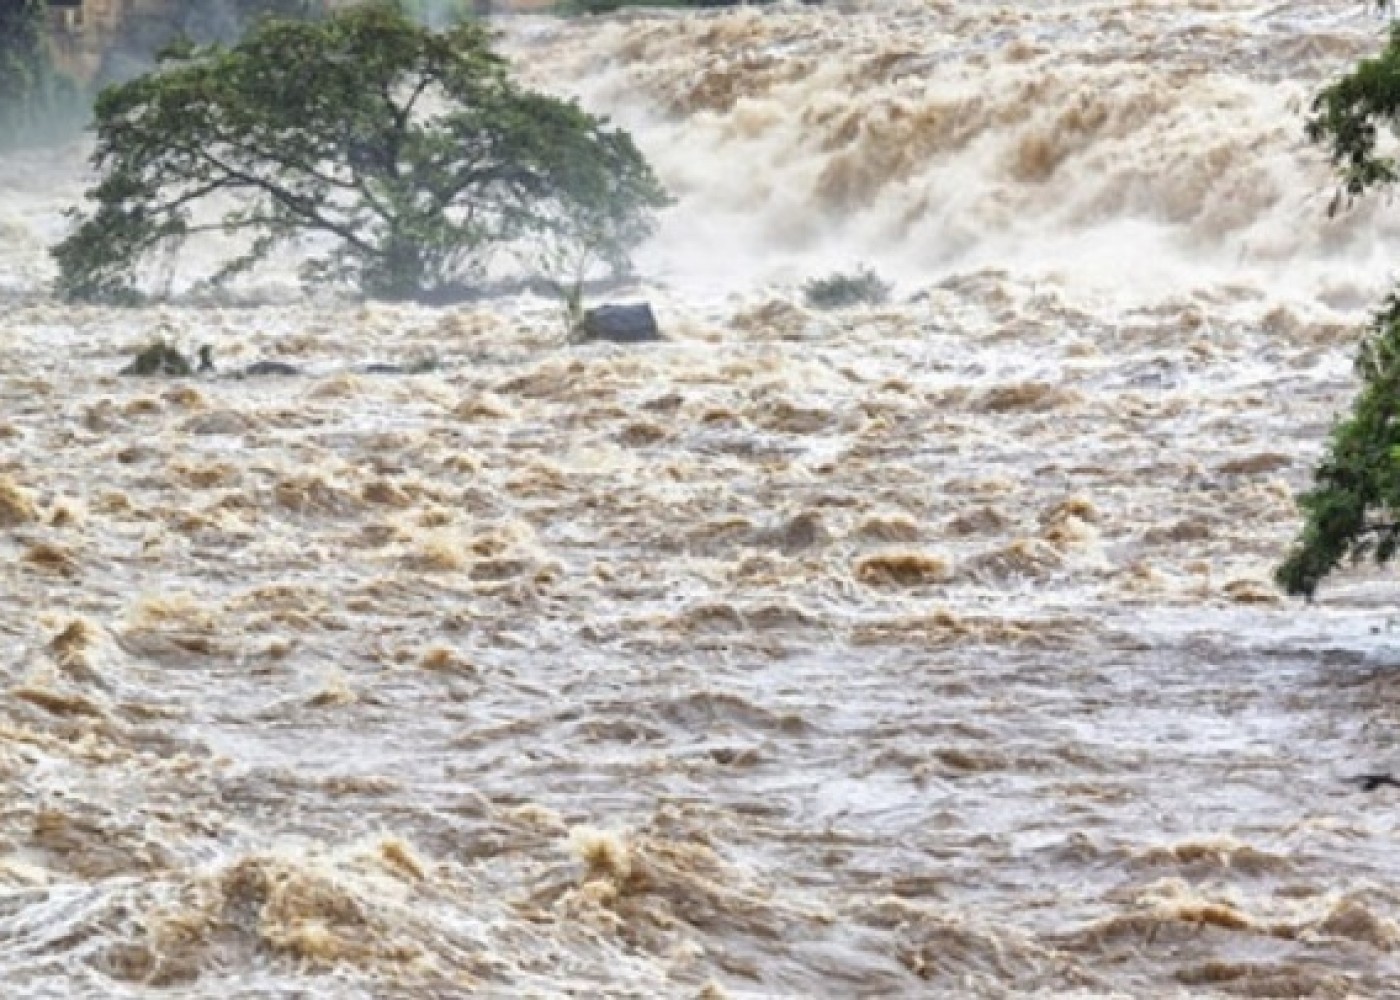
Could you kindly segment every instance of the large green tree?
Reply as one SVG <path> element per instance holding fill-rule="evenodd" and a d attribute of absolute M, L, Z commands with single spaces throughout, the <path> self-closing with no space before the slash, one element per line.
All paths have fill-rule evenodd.
<path fill-rule="evenodd" d="M 595 257 L 622 267 L 667 197 L 628 135 L 569 102 L 523 90 L 512 81 L 481 25 L 463 23 L 439 33 L 418 26 L 396 6 L 355 7 L 314 24 L 266 20 L 235 46 L 189 46 L 168 52 L 156 71 L 104 91 L 97 102 L 95 166 L 100 181 L 88 196 L 94 208 L 55 250 L 60 294 L 77 299 L 119 299 L 133 295 L 145 262 L 203 230 L 245 237 L 241 247 L 210 278 L 218 281 L 257 265 L 282 244 L 298 241 L 306 253 L 305 280 L 354 285 L 375 298 L 421 298 L 480 279 L 494 254 L 577 239 L 591 243 Z"/>
<path fill-rule="evenodd" d="M 1383 564 L 1400 552 L 1400 294 L 1393 293 L 1374 317 L 1360 345 L 1355 369 L 1361 385 L 1348 413 L 1335 426 L 1325 454 L 1315 471 L 1313 487 L 1299 498 L 1306 519 L 1299 537 L 1277 572 L 1278 581 L 1289 593 L 1311 596 L 1324 578 L 1345 562 L 1370 557 Z M 1400 125 L 1400 26 L 1395 26 L 1383 53 L 1359 63 L 1352 71 L 1318 93 L 1307 127 L 1309 138 L 1326 146 L 1341 181 L 1333 211 L 1376 188 L 1394 184 L 1400 177 L 1392 141 Z"/>

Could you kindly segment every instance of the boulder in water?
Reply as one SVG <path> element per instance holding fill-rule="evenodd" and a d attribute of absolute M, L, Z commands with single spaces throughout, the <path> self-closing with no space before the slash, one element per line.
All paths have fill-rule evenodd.
<path fill-rule="evenodd" d="M 264 360 L 260 360 L 245 367 L 240 373 L 243 377 L 288 376 L 294 376 L 302 374 L 301 369 L 296 366 L 284 362 Z"/>
<path fill-rule="evenodd" d="M 658 341 L 662 339 L 655 317 L 648 303 L 624 304 L 609 304 L 585 311 L 582 327 L 582 339 L 586 341 L 598 340 L 619 343 L 637 343 Z"/>
<path fill-rule="evenodd" d="M 437 358 L 429 356 L 404 363 L 369 362 L 359 369 L 363 374 L 372 375 L 410 375 L 431 373 L 438 370 L 441 366 Z"/>

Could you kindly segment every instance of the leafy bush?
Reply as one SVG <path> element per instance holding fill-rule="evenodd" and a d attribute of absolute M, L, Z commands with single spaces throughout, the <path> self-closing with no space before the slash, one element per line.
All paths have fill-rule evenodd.
<path fill-rule="evenodd" d="M 824 278 L 809 280 L 802 288 L 804 300 L 809 307 L 825 310 L 839 309 L 862 305 L 880 305 L 887 301 L 892 287 L 870 269 L 863 267 L 852 273 L 835 273 Z"/>
<path fill-rule="evenodd" d="M 431 298 L 480 278 L 494 252 L 533 246 L 552 261 L 584 259 L 624 271 L 631 251 L 652 232 L 654 212 L 669 200 L 628 135 L 570 103 L 521 89 L 510 80 L 483 27 L 465 22 L 439 34 L 418 26 L 397 5 L 356 6 L 316 22 L 264 21 L 234 47 L 185 45 L 167 51 L 157 70 L 104 91 L 97 103 L 96 187 L 87 194 L 96 207 L 53 252 L 59 266 L 58 292 L 71 299 L 124 300 L 134 296 L 138 270 L 154 253 L 176 249 L 192 234 L 211 230 L 248 237 L 247 247 L 209 277 L 215 283 L 257 266 L 277 247 L 314 234 L 330 245 L 302 266 L 304 281 L 353 285 L 373 298 Z M 231 198 L 235 206 L 215 220 L 193 218 L 192 208 Z"/>

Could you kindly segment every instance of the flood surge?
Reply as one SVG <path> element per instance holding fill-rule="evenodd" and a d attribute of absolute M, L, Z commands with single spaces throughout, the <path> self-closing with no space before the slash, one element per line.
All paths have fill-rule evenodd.
<path fill-rule="evenodd" d="M 184 291 L 173 261 L 170 301 L 127 311 L 60 304 L 46 295 L 47 255 L 84 183 L 82 146 L 0 159 L 0 993 L 15 998 L 839 997 L 1390 997 L 1400 976 L 1396 791 L 1360 792 L 1355 774 L 1399 767 L 1390 581 L 1361 569 L 1306 608 L 1279 596 L 1269 574 L 1299 522 L 1293 500 L 1349 392 L 1356 331 L 1400 260 L 1398 214 L 1380 201 L 1328 219 L 1328 165 L 1301 137 L 1310 92 L 1380 42 L 1385 23 L 1353 2 L 894 2 L 510 21 L 502 44 L 527 81 L 580 99 L 629 128 L 677 197 L 655 242 L 639 251 L 640 284 L 669 339 L 656 345 L 564 344 L 557 303 L 524 295 L 441 309 L 301 297 L 275 273 L 217 299 Z M 156 335 L 190 350 L 207 343 L 226 370 L 263 357 L 296 364 L 292 377 L 141 379 L 115 373 Z M 864 263 L 894 283 L 888 305 L 825 313 L 804 303 L 803 281 Z M 366 362 L 435 358 L 421 374 L 371 373 Z"/>

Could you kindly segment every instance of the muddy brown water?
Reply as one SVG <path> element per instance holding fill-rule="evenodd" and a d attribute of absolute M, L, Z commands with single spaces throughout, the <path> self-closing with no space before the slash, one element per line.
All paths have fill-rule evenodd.
<path fill-rule="evenodd" d="M 1277 595 L 1268 576 L 1298 521 L 1292 500 L 1348 392 L 1356 328 L 1399 252 L 1394 213 L 1382 206 L 1328 222 L 1326 165 L 1298 137 L 1308 90 L 1376 43 L 1382 23 L 1346 3 L 1263 5 L 933 3 L 513 24 L 506 44 L 525 74 L 610 111 L 636 131 L 680 199 L 641 265 L 669 342 L 640 348 L 561 344 L 555 305 L 528 297 L 442 310 L 299 299 L 271 277 L 224 304 L 188 298 L 129 312 L 67 306 L 46 298 L 44 247 L 82 183 L 79 149 L 0 160 L 0 783 L 0 979 L 5 997 L 1400 997 L 1399 792 L 1360 793 L 1351 776 L 1400 768 L 1400 688 L 1389 576 L 1359 570 L 1307 608 Z M 236 364 L 267 356 L 297 363 L 300 378 L 143 380 L 113 374 L 154 333 Z M 805 308 L 798 280 L 860 259 L 898 280 L 890 305 L 831 314 Z M 365 361 L 436 356 L 441 369 L 414 376 L 356 374 Z"/>

